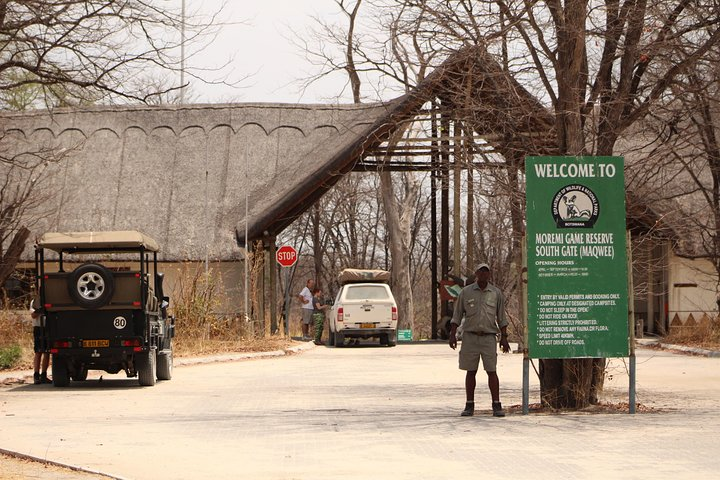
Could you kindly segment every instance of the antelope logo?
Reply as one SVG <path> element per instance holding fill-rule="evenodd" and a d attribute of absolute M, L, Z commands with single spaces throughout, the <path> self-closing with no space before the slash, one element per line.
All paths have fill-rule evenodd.
<path fill-rule="evenodd" d="M 553 198 L 551 208 L 553 217 L 558 228 L 592 228 L 600 213 L 600 206 L 597 198 L 593 191 L 584 185 L 576 184 L 571 184 L 564 187 L 557 192 Z"/>
<path fill-rule="evenodd" d="M 591 214 L 590 210 L 586 209 L 582 210 L 579 210 L 575 203 L 577 195 L 572 195 L 569 199 L 566 195 L 562 197 L 564 202 L 566 206 L 566 212 L 565 219 L 570 219 L 589 218 Z"/>

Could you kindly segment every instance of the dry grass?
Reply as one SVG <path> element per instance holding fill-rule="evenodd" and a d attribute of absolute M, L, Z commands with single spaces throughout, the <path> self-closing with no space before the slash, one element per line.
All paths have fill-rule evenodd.
<path fill-rule="evenodd" d="M 691 347 L 702 348 L 714 350 L 720 350 L 720 322 L 708 322 L 694 327 L 672 328 L 670 334 L 663 339 L 663 343 L 676 344 Z"/>
<path fill-rule="evenodd" d="M 176 318 L 176 334 L 174 342 L 176 356 L 188 356 L 205 355 L 221 353 L 267 351 L 282 349 L 292 344 L 291 340 L 280 337 L 271 337 L 255 330 L 255 324 L 239 317 L 219 317 L 213 313 L 221 305 L 219 287 L 221 280 L 213 270 L 206 272 L 202 264 L 187 263 L 184 267 L 173 296 L 172 312 Z"/>
<path fill-rule="evenodd" d="M 22 353 L 19 362 L 13 367 L 19 369 L 27 369 L 32 368 L 33 349 L 32 321 L 28 312 L 22 312 L 7 310 L 0 310 L 0 348 L 8 348 L 16 345 L 20 346 Z"/>
<path fill-rule="evenodd" d="M 530 404 L 528 410 L 530 415 L 554 415 L 561 414 L 580 415 L 603 414 L 628 414 L 630 405 L 626 402 L 611 403 L 613 402 L 599 402 L 598 404 L 590 405 L 582 409 L 555 409 L 549 406 L 538 403 Z M 636 403 L 636 413 L 640 414 L 647 413 L 662 413 L 661 409 Z M 507 408 L 508 413 L 517 415 L 522 414 L 522 405 L 512 405 Z"/>

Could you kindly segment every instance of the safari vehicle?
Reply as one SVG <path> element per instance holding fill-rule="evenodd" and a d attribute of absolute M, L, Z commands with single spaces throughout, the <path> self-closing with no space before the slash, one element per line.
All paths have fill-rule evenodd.
<path fill-rule="evenodd" d="M 329 335 L 329 342 L 330 346 L 343 347 L 346 338 L 364 339 L 373 338 L 378 338 L 381 345 L 395 346 L 397 341 L 397 327 L 398 315 L 397 306 L 391 290 L 387 282 L 390 277 L 389 272 L 382 270 L 371 270 L 345 269 L 338 275 L 341 286 L 331 307 L 328 315 Z"/>
<path fill-rule="evenodd" d="M 137 231 L 111 231 L 106 232 L 45 233 L 35 245 L 35 259 L 37 275 L 37 289 L 45 320 L 43 328 L 44 341 L 52 356 L 52 376 L 55 387 L 67 387 L 71 381 L 86 381 L 89 370 L 100 370 L 114 374 L 124 370 L 129 378 L 137 376 L 141 386 L 153 386 L 157 380 L 171 380 L 173 364 L 172 339 L 174 335 L 174 319 L 166 313 L 170 298 L 163 295 L 163 275 L 157 271 L 158 244 L 151 238 Z M 107 259 L 130 267 L 112 267 L 101 264 L 99 259 Z"/>

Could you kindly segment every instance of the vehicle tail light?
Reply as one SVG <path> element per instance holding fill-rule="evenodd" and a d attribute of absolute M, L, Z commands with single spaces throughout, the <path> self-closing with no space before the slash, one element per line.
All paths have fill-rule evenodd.
<path fill-rule="evenodd" d="M 140 340 L 138 339 L 135 339 L 131 340 L 123 340 L 119 343 L 121 343 L 121 346 L 127 347 L 134 346 L 132 347 L 139 346 L 140 346 Z"/>
<path fill-rule="evenodd" d="M 56 341 L 54 342 L 53 343 L 53 348 L 56 349 L 65 348 L 69 348 L 71 347 L 71 343 L 68 341 Z"/>
<path fill-rule="evenodd" d="M 337 321 L 339 322 L 343 322 L 343 317 L 344 315 L 342 306 L 337 309 Z"/>
<path fill-rule="evenodd" d="M 48 303 L 47 303 L 43 305 L 45 306 L 43 307 L 48 308 L 52 308 L 52 304 Z"/>
<path fill-rule="evenodd" d="M 138 278 L 140 278 L 140 273 L 135 273 L 135 277 Z"/>
<path fill-rule="evenodd" d="M 392 321 L 397 321 L 398 319 L 397 307 L 392 307 Z"/>
<path fill-rule="evenodd" d="M 143 350 L 142 347 L 134 347 L 133 351 L 136 352 L 141 352 Z"/>
<path fill-rule="evenodd" d="M 141 305 L 141 302 L 137 301 L 135 301 L 131 304 L 136 307 L 137 307 Z"/>

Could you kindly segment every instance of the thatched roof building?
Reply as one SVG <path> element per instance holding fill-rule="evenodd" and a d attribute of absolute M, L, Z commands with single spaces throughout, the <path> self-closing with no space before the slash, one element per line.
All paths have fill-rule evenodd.
<path fill-rule="evenodd" d="M 234 232 L 244 232 L 246 198 L 251 238 L 257 238 L 275 222 L 284 227 L 295 218 L 268 215 L 278 207 L 288 210 L 308 196 L 324 180 L 333 184 L 333 160 L 368 134 L 372 126 L 387 115 L 389 105 L 312 105 L 236 104 L 147 107 L 94 107 L 23 113 L 2 113 L 0 123 L 3 133 L 1 148 L 15 152 L 36 151 L 39 147 L 72 149 L 66 158 L 46 170 L 47 179 L 44 188 L 53 192 L 56 209 L 36 226 L 35 231 L 141 230 L 161 242 L 164 260 L 203 259 L 207 247 L 210 259 L 231 259 L 239 254 Z"/>

